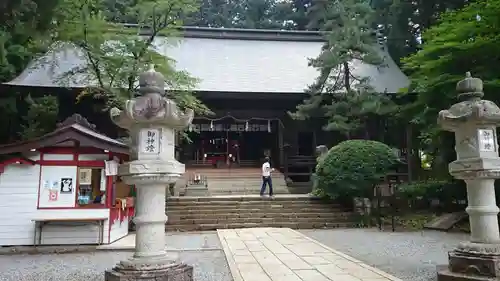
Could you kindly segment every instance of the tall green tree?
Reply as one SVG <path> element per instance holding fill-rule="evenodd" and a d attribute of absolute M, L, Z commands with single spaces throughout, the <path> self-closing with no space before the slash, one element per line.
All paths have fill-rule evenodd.
<path fill-rule="evenodd" d="M 51 43 L 52 16 L 59 0 L 2 0 L 0 6 L 0 83 L 9 81 L 21 73 L 32 59 L 45 52 Z M 55 121 L 51 123 L 49 119 L 45 119 L 46 122 L 37 123 L 35 130 L 33 124 L 43 119 L 32 115 L 21 117 L 17 106 L 24 103 L 17 93 L 10 91 L 0 96 L 0 120 L 10 120 L 0 125 L 0 143 L 12 142 L 25 137 L 32 137 L 46 133 L 55 126 Z M 39 108 L 45 106 L 44 101 L 37 99 L 30 99 L 29 106 Z"/>
<path fill-rule="evenodd" d="M 242 28 L 249 29 L 264 29 L 305 30 L 309 20 L 307 14 L 307 9 L 311 4 L 311 0 L 287 0 L 283 1 L 273 0 L 201 0 L 201 4 L 199 10 L 189 15 L 185 24 L 194 26 L 207 27 Z M 129 1 L 127 0 L 106 0 L 109 1 Z"/>
<path fill-rule="evenodd" d="M 499 75 L 500 67 L 498 63 L 493 63 L 500 59 L 500 51 L 498 47 L 500 40 L 498 21 L 498 16 L 500 12 L 500 0 L 480 0 L 456 11 L 450 11 L 443 14 L 437 24 L 424 32 L 422 49 L 418 52 L 403 60 L 404 69 L 410 74 L 411 85 L 407 92 L 418 93 L 416 101 L 406 107 L 407 115 L 412 116 L 412 122 L 420 125 L 424 129 L 421 136 L 423 143 L 427 145 L 428 152 L 433 153 L 442 152 L 440 158 L 446 158 L 443 162 L 447 163 L 454 155 L 451 135 L 440 132 L 437 127 L 436 120 L 439 111 L 447 108 L 457 101 L 455 87 L 457 82 L 465 77 L 465 73 L 469 71 L 475 76 L 484 80 L 485 86 L 486 98 L 496 102 L 500 102 L 497 93 L 500 89 L 500 82 Z"/>
<path fill-rule="evenodd" d="M 387 46 L 392 58 L 399 64 L 401 59 L 418 51 L 421 43 L 421 36 L 424 31 L 434 25 L 438 20 L 441 13 L 462 8 L 465 4 L 474 2 L 476 0 L 439 0 L 409 1 L 397 0 L 393 1 L 387 0 L 371 0 L 371 5 L 377 12 L 377 17 L 376 22 L 383 27 L 382 31 L 387 40 Z"/>
<path fill-rule="evenodd" d="M 238 1 L 220 0 L 201 0 L 199 9 L 195 12 L 191 13 L 186 20 L 186 24 L 189 25 L 203 27 L 214 27 L 218 28 L 222 27 L 227 28 L 234 27 L 237 19 L 236 15 L 239 13 L 240 6 L 238 5 Z"/>
<path fill-rule="evenodd" d="M 291 116 L 296 119 L 305 119 L 313 117 L 326 117 L 328 121 L 324 130 L 338 131 L 349 137 L 364 127 L 371 116 L 385 114 L 392 108 L 390 99 L 383 94 L 375 93 L 370 84 L 369 77 L 358 76 L 353 70 L 352 62 L 356 60 L 366 64 L 377 66 L 382 66 L 384 62 L 377 51 L 378 46 L 373 30 L 373 11 L 365 0 L 339 0 L 333 1 L 317 0 L 311 10 L 311 15 L 314 19 L 313 24 L 319 25 L 326 35 L 326 41 L 319 56 L 310 61 L 310 65 L 318 69 L 319 75 L 315 82 L 306 90 L 309 96 L 297 109 Z"/>
<path fill-rule="evenodd" d="M 36 56 L 45 51 L 50 42 L 50 38 L 49 34 L 51 26 L 53 12 L 59 0 L 49 0 L 45 1 L 39 0 L 3 0 L 0 4 L 0 44 L 0 82 L 5 82 L 12 79 L 25 69 L 26 65 Z"/>
<path fill-rule="evenodd" d="M 56 124 L 58 120 L 58 115 L 59 105 L 57 97 L 47 95 L 42 97 L 34 98 L 27 96 L 26 101 L 29 106 L 27 113 L 23 118 L 25 122 L 22 126 L 22 130 L 19 136 L 23 139 L 32 139 L 40 136 L 52 131 L 56 128 Z"/>
<path fill-rule="evenodd" d="M 287 29 L 291 23 L 287 21 L 287 17 L 289 17 L 291 3 L 287 2 L 283 3 L 273 0 L 239 0 L 237 3 L 237 13 L 235 16 L 234 27 L 253 29 Z"/>
<path fill-rule="evenodd" d="M 136 15 L 129 13 L 129 8 L 135 4 L 135 0 L 103 0 L 102 3 L 103 8 L 102 12 L 106 20 L 116 23 L 137 24 L 138 22 Z"/>
<path fill-rule="evenodd" d="M 171 37 L 178 35 L 177 30 L 186 14 L 194 11 L 197 7 L 195 0 L 137 0 L 128 7 L 124 8 L 124 12 L 127 17 L 137 19 L 137 25 L 130 27 L 114 24 L 108 20 L 102 11 L 105 4 L 103 0 L 62 0 L 56 19 L 58 23 L 57 40 L 68 43 L 82 52 L 81 56 L 88 64 L 83 67 L 77 67 L 66 73 L 64 78 L 70 79 L 78 74 L 87 73 L 89 86 L 82 94 L 106 101 L 107 108 L 115 106 L 121 107 L 124 100 L 133 96 L 138 86 L 137 79 L 140 73 L 147 70 L 150 64 L 154 64 L 157 70 L 166 76 L 166 83 L 172 88 L 181 90 L 171 97 L 176 100 L 181 107 L 188 107 L 193 109 L 198 113 L 206 113 L 208 110 L 190 91 L 198 80 L 183 71 L 177 71 L 173 65 L 173 61 L 164 55 L 155 44 L 155 40 L 163 36 Z M 175 43 L 163 39 L 162 44 Z"/>
<path fill-rule="evenodd" d="M 300 30 L 306 30 L 310 20 L 309 19 L 308 15 L 309 11 L 309 9 L 312 5 L 312 0 L 292 0 L 291 7 L 291 11 L 290 15 L 288 19 L 292 21 L 293 23 L 293 29 Z"/>

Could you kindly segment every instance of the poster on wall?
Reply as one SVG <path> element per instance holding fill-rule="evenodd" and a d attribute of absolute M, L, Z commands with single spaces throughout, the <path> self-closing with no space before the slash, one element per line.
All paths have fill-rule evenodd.
<path fill-rule="evenodd" d="M 92 169 L 84 168 L 80 168 L 79 171 L 79 184 L 84 185 L 90 185 L 91 183 L 92 173 Z"/>
<path fill-rule="evenodd" d="M 60 186 L 60 190 L 61 194 L 64 193 L 72 193 L 73 191 L 73 179 L 71 178 L 61 178 Z"/>
<path fill-rule="evenodd" d="M 50 189 L 54 190 L 58 190 L 60 187 L 59 181 L 54 181 L 53 180 L 52 185 Z"/>
<path fill-rule="evenodd" d="M 51 187 L 50 181 L 46 180 L 44 180 L 43 187 L 45 189 L 50 189 Z"/>
<path fill-rule="evenodd" d="M 48 201 L 49 201 L 53 202 L 58 200 L 58 191 L 56 190 L 49 190 L 49 196 Z"/>
<path fill-rule="evenodd" d="M 118 167 L 119 163 L 117 161 L 113 160 L 109 161 L 105 161 L 105 176 L 114 176 L 118 174 Z"/>
<path fill-rule="evenodd" d="M 101 169 L 101 178 L 100 187 L 100 191 L 106 191 L 106 185 L 107 187 L 106 181 L 107 183 L 107 179 L 104 168 L 102 171 Z"/>

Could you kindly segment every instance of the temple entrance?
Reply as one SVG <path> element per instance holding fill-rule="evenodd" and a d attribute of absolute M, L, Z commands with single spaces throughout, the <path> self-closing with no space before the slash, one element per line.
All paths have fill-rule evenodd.
<path fill-rule="evenodd" d="M 277 133 L 272 131 L 271 126 L 258 124 L 246 125 L 248 124 L 205 124 L 194 124 L 192 130 L 187 133 L 192 143 L 183 143 L 183 156 L 185 163 L 211 165 L 215 167 L 220 167 L 229 165 L 242 166 L 249 166 L 258 165 L 265 156 L 270 156 L 278 152 L 279 150 Z"/>

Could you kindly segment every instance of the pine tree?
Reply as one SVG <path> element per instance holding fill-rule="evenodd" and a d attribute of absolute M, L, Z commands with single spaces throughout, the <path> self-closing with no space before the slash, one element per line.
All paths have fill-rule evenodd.
<path fill-rule="evenodd" d="M 310 26 L 319 26 L 321 31 L 324 32 L 326 41 L 318 57 L 309 61 L 311 66 L 319 70 L 319 77 L 310 85 L 306 91 L 310 96 L 296 108 L 296 112 L 291 113 L 292 118 L 303 120 L 312 117 L 326 117 L 328 121 L 324 129 L 330 131 L 338 131 L 349 137 L 364 126 L 370 117 L 386 113 L 392 108 L 390 99 L 384 93 L 375 93 L 370 84 L 369 77 L 363 77 L 356 74 L 352 64 L 368 64 L 382 67 L 384 62 L 377 51 L 378 45 L 374 30 L 373 11 L 366 0 L 315 0 L 310 10 L 311 21 Z"/>

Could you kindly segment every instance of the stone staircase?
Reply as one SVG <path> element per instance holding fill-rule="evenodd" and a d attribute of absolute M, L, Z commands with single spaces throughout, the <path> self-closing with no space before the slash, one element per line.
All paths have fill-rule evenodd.
<path fill-rule="evenodd" d="M 256 196 L 224 196 L 202 197 L 168 197 L 166 211 L 168 218 L 166 231 L 195 231 L 231 228 L 266 227 L 287 227 L 295 229 L 350 227 L 356 226 L 353 220 L 353 212 L 347 211 L 337 205 L 325 202 L 307 195 L 278 195 L 273 198 Z"/>
<path fill-rule="evenodd" d="M 197 166 L 195 167 L 191 166 L 186 169 L 185 177 L 183 183 L 178 185 L 186 185 L 185 182 L 188 182 L 187 178 L 191 177 L 195 174 L 200 174 L 207 180 L 209 193 L 211 196 L 220 195 L 258 195 L 262 184 L 261 169 L 253 167 L 219 168 Z M 273 188 L 274 194 L 290 194 L 282 173 L 276 171 L 273 174 Z"/>

